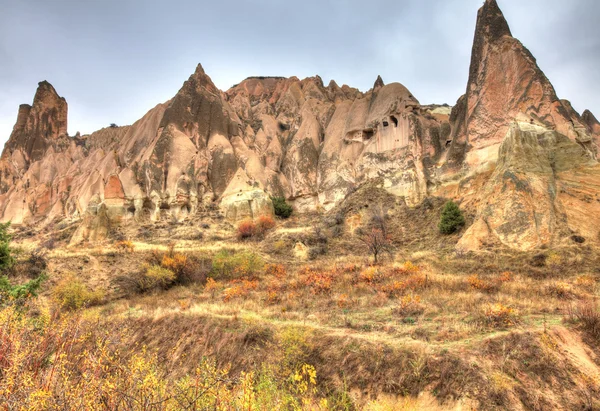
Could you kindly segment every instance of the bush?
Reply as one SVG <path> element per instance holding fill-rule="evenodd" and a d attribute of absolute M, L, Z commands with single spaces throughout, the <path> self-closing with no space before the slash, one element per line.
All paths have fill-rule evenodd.
<path fill-rule="evenodd" d="M 52 295 L 55 301 L 62 307 L 70 310 L 74 310 L 98 304 L 104 299 L 104 294 L 101 290 L 92 291 L 79 279 L 73 276 L 69 276 L 64 278 L 56 285 L 52 291 Z"/>
<path fill-rule="evenodd" d="M 0 223 L 0 271 L 4 272 L 11 268 L 15 264 L 15 259 L 13 255 L 10 247 L 10 243 L 12 236 L 8 233 L 8 229 L 10 226 L 10 222 L 5 223 Z"/>
<path fill-rule="evenodd" d="M 516 310 L 510 307 L 504 305 L 500 303 L 495 304 L 490 304 L 484 308 L 483 312 L 483 316 L 482 320 L 485 325 L 496 328 L 500 328 L 509 327 L 518 324 L 518 314 Z"/>
<path fill-rule="evenodd" d="M 579 303 L 578 305 L 568 307 L 568 319 L 572 322 L 578 324 L 582 330 L 595 339 L 600 339 L 600 306 L 595 302 L 587 300 Z"/>
<path fill-rule="evenodd" d="M 132 253 L 135 249 L 135 247 L 132 241 L 128 240 L 121 240 L 116 243 L 115 246 L 120 252 L 125 252 Z"/>
<path fill-rule="evenodd" d="M 256 230 L 257 234 L 262 236 L 263 235 L 268 231 L 274 228 L 276 224 L 274 220 L 271 216 L 265 215 L 261 216 L 259 216 L 256 221 Z"/>
<path fill-rule="evenodd" d="M 441 214 L 441 218 L 438 227 L 441 233 L 447 235 L 451 234 L 455 232 L 465 224 L 465 220 L 463 215 L 460 209 L 457 204 L 449 200 L 444 206 Z"/>
<path fill-rule="evenodd" d="M 148 291 L 154 289 L 160 288 L 165 289 L 169 286 L 173 284 L 176 279 L 175 273 L 171 270 L 158 265 L 147 266 L 140 279 L 141 280 L 139 284 L 142 291 Z"/>
<path fill-rule="evenodd" d="M 20 306 L 24 304 L 26 300 L 32 297 L 36 297 L 42 283 L 47 277 L 43 274 L 37 278 L 21 285 L 12 285 L 6 276 L 0 276 L 0 307 L 6 305 L 11 302 L 13 302 Z"/>
<path fill-rule="evenodd" d="M 213 259 L 213 264 L 210 277 L 217 280 L 227 280 L 243 278 L 250 278 L 255 276 L 264 269 L 265 264 L 260 255 L 248 251 L 234 252 L 225 249 L 218 252 Z"/>
<path fill-rule="evenodd" d="M 275 215 L 284 219 L 289 218 L 293 211 L 293 208 L 286 202 L 285 197 L 271 197 L 274 208 Z"/>
<path fill-rule="evenodd" d="M 154 264 L 152 265 L 148 265 L 142 270 L 117 277 L 114 281 L 115 285 L 123 292 L 127 294 L 138 293 L 143 293 L 159 289 L 166 289 L 175 283 L 177 276 L 172 270 L 165 268 L 158 264 Z"/>
<path fill-rule="evenodd" d="M 194 283 L 204 283 L 210 270 L 212 265 L 209 259 L 197 257 L 192 255 L 190 256 L 179 253 L 168 254 L 164 254 L 160 262 L 160 266 L 174 272 L 176 277 L 175 282 L 184 285 Z"/>
<path fill-rule="evenodd" d="M 255 235 L 257 230 L 255 225 L 253 221 L 249 220 L 244 220 L 239 223 L 237 229 L 237 240 L 243 240 L 251 238 Z"/>

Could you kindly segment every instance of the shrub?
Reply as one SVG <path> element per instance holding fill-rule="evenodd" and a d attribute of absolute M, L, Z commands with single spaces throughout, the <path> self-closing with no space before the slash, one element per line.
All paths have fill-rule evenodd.
<path fill-rule="evenodd" d="M 43 274 L 37 278 L 26 283 L 18 285 L 12 285 L 6 276 L 0 276 L 0 307 L 8 304 L 12 302 L 19 306 L 23 305 L 29 298 L 37 296 L 37 293 L 43 281 L 45 281 L 47 277 Z"/>
<path fill-rule="evenodd" d="M 576 306 L 570 306 L 568 309 L 568 319 L 572 322 L 578 324 L 587 334 L 596 339 L 600 339 L 600 307 L 594 302 L 589 300 L 580 303 Z"/>
<path fill-rule="evenodd" d="M 73 276 L 69 276 L 64 278 L 56 285 L 52 291 L 53 298 L 59 306 L 70 310 L 74 310 L 93 305 L 99 304 L 104 299 L 104 294 L 101 290 L 92 291 L 79 279 Z"/>
<path fill-rule="evenodd" d="M 282 264 L 267 264 L 265 268 L 265 272 L 267 275 L 282 279 L 286 276 L 286 269 L 284 265 Z"/>
<path fill-rule="evenodd" d="M 12 236 L 8 233 L 8 229 L 10 226 L 10 222 L 5 223 L 0 223 L 0 271 L 4 272 L 11 268 L 15 264 L 15 259 L 12 253 L 10 246 L 10 241 L 12 240 Z"/>
<path fill-rule="evenodd" d="M 482 292 L 491 293 L 499 291 L 500 285 L 501 284 L 499 281 L 495 281 L 483 279 L 478 275 L 476 274 L 468 277 L 467 281 L 471 287 Z"/>
<path fill-rule="evenodd" d="M 255 253 L 246 251 L 238 252 L 234 252 L 223 249 L 214 256 L 212 269 L 210 273 L 211 278 L 218 280 L 228 280 L 254 276 L 263 270 L 265 264 L 261 256 Z"/>
<path fill-rule="evenodd" d="M 570 284 L 563 282 L 554 282 L 546 286 L 545 290 L 547 294 L 556 298 L 561 299 L 569 299 L 575 296 L 572 288 Z"/>
<path fill-rule="evenodd" d="M 169 253 L 163 255 L 160 265 L 164 268 L 168 269 L 174 272 L 176 276 L 175 282 L 182 285 L 194 283 L 204 283 L 210 270 L 212 265 L 210 260 L 192 255 L 188 256 L 180 253 L 167 254 Z"/>
<path fill-rule="evenodd" d="M 243 240 L 251 238 L 255 235 L 257 231 L 256 226 L 254 222 L 250 220 L 244 220 L 239 223 L 237 229 L 237 240 Z"/>
<path fill-rule="evenodd" d="M 423 313 L 425 308 L 421 303 L 421 297 L 418 295 L 414 295 L 410 294 L 404 296 L 399 299 L 398 305 L 393 311 L 397 314 L 404 316 L 411 315 L 419 315 Z"/>
<path fill-rule="evenodd" d="M 334 273 L 331 271 L 319 271 L 315 269 L 311 268 L 306 268 L 301 271 L 301 283 L 305 286 L 310 288 L 313 294 L 327 294 L 331 292 L 332 287 L 334 279 Z"/>
<path fill-rule="evenodd" d="M 460 209 L 457 204 L 449 200 L 444 206 L 441 214 L 441 218 L 438 227 L 441 233 L 446 235 L 451 234 L 455 232 L 465 224 L 465 220 L 463 215 Z"/>
<path fill-rule="evenodd" d="M 327 249 L 328 251 L 327 245 L 321 244 L 317 244 L 317 245 L 310 247 L 308 251 L 308 256 L 309 260 L 314 260 L 318 258 L 319 256 L 327 254 Z"/>
<path fill-rule="evenodd" d="M 135 248 L 133 242 L 129 240 L 121 240 L 123 241 L 118 241 L 115 245 L 118 251 L 131 253 L 133 252 Z"/>
<path fill-rule="evenodd" d="M 224 290 L 223 295 L 223 301 L 227 302 L 234 298 L 242 297 L 246 297 L 252 290 L 256 290 L 258 286 L 258 280 L 251 280 L 243 279 L 241 280 L 235 280 L 231 287 Z"/>
<path fill-rule="evenodd" d="M 515 309 L 506 306 L 500 303 L 491 304 L 485 307 L 483 314 L 483 321 L 486 325 L 494 327 L 509 327 L 515 325 L 518 321 L 518 315 Z"/>
<path fill-rule="evenodd" d="M 139 284 L 142 291 L 147 291 L 158 288 L 162 288 L 165 289 L 175 281 L 176 277 L 175 273 L 171 270 L 158 265 L 151 265 L 153 266 L 148 266 L 143 274 L 140 278 L 140 282 Z"/>
<path fill-rule="evenodd" d="M 289 218 L 293 211 L 293 208 L 286 202 L 285 197 L 271 197 L 274 209 L 275 215 L 284 219 Z"/>
<path fill-rule="evenodd" d="M 261 236 L 265 234 L 268 231 L 274 228 L 276 224 L 275 223 L 274 219 L 270 216 L 266 215 L 262 215 L 257 218 L 256 223 L 256 233 Z"/>
<path fill-rule="evenodd" d="M 361 271 L 361 272 L 359 276 L 360 280 L 362 281 L 370 284 L 380 282 L 385 278 L 377 267 L 368 267 Z"/>
<path fill-rule="evenodd" d="M 148 265 L 142 270 L 117 277 L 114 281 L 116 286 L 122 291 L 127 294 L 134 293 L 143 293 L 158 289 L 165 289 L 174 284 L 176 279 L 176 274 L 171 270 L 165 268 L 157 264 Z"/>

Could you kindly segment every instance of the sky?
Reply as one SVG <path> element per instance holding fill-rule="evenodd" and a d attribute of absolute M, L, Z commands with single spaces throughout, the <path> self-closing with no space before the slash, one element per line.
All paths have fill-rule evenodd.
<path fill-rule="evenodd" d="M 38 81 L 48 80 L 69 103 L 68 134 L 86 134 L 113 123 L 120 125 L 132 124 L 154 106 L 172 98 L 200 62 L 217 86 L 224 90 L 250 76 L 263 75 L 308 77 L 319 74 L 326 84 L 332 79 L 365 91 L 371 88 L 378 74 L 386 83 L 401 82 L 423 103 L 446 103 L 453 105 L 466 88 L 477 10 L 484 2 L 479 0 L 217 0 L 0 0 L 0 146 L 6 141 L 16 120 L 19 104 L 32 102 Z M 600 24 L 600 0 L 497 0 L 514 34 L 533 54 L 561 98 L 569 99 L 580 113 L 586 108 L 600 116 Z"/>

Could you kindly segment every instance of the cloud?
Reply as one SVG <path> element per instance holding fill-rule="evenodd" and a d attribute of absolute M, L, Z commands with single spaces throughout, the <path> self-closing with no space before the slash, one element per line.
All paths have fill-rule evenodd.
<path fill-rule="evenodd" d="M 365 90 L 370 88 L 379 73 L 386 83 L 400 81 L 423 103 L 454 103 L 465 90 L 476 16 L 482 0 L 372 0 L 309 0 L 305 1 L 253 0 L 194 1 L 118 0 L 90 1 L 65 0 L 43 1 L 0 0 L 0 141 L 4 143 L 12 130 L 19 103 L 31 103 L 38 82 L 47 79 L 69 103 L 69 133 L 88 133 L 112 123 L 131 124 L 152 107 L 171 98 L 200 62 L 218 87 L 225 89 L 251 75 L 274 75 L 306 77 L 319 74 L 326 83 L 331 79 Z M 600 56 L 600 28 L 595 21 L 600 12 L 600 3 L 595 0 L 498 0 L 514 33 L 532 52 L 556 88 L 560 97 L 570 99 L 579 112 L 587 108 L 599 114 L 600 73 L 597 69 Z"/>

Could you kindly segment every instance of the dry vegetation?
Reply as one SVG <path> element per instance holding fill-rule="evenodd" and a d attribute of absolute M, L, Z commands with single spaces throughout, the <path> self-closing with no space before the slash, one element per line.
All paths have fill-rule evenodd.
<path fill-rule="evenodd" d="M 48 277 L 41 297 L 29 299 L 25 307 L 5 302 L 0 313 L 0 396 L 3 409 L 134 409 L 138 410 L 221 409 L 409 410 L 418 409 L 597 409 L 600 405 L 600 253 L 591 245 L 575 243 L 531 254 L 495 249 L 475 255 L 453 251 L 459 235 L 443 236 L 436 229 L 443 200 L 416 211 L 388 201 L 384 214 L 365 211 L 360 191 L 355 200 L 324 216 L 293 216 L 286 220 L 244 222 L 233 227 L 220 220 L 211 221 L 200 240 L 182 238 L 173 244 L 168 236 L 152 245 L 138 237 L 84 250 L 68 250 L 58 247 L 46 255 Z M 373 249 L 360 238 L 376 229 L 390 245 L 373 263 Z M 24 281 L 24 266 L 37 260 L 23 250 L 10 281 Z M 298 242 L 319 251 L 300 258 L 294 253 Z M 416 214 L 409 227 L 404 222 L 412 212 Z M 252 236 L 239 235 L 251 227 Z M 413 230 L 423 233 L 418 242 Z M 370 195 L 371 201 L 387 201 Z"/>

